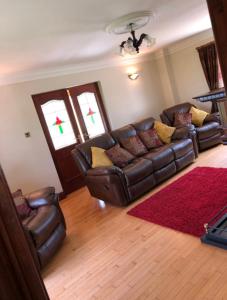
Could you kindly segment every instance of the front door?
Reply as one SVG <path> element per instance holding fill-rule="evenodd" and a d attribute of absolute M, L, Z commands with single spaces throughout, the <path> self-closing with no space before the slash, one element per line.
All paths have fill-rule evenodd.
<path fill-rule="evenodd" d="M 75 164 L 72 157 L 71 152 L 77 144 L 81 143 L 87 140 L 110 130 L 109 124 L 97 82 L 60 90 L 34 95 L 32 96 L 34 103 L 37 112 L 50 150 L 65 194 L 67 194 L 83 186 L 83 178 Z"/>
<path fill-rule="evenodd" d="M 79 131 L 74 117 L 73 112 L 66 89 L 54 91 L 40 94 L 32 96 L 46 139 L 54 161 L 64 192 L 67 194 L 83 186 L 83 179 L 73 160 L 71 153 L 72 149 L 80 142 L 79 137 Z"/>

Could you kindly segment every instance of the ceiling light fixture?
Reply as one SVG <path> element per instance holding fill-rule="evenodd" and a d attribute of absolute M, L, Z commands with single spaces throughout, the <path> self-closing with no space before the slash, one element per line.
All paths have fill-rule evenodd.
<path fill-rule="evenodd" d="M 109 33 L 122 34 L 127 33 L 131 33 L 131 36 L 120 44 L 120 55 L 124 56 L 125 54 L 134 55 L 140 53 L 140 47 L 146 43 L 146 47 L 150 47 L 155 44 L 155 39 L 149 36 L 148 34 L 142 33 L 138 39 L 136 37 L 135 31 L 145 26 L 150 20 L 154 15 L 149 11 L 140 11 L 142 12 L 137 12 L 123 16 L 117 19 L 110 24 L 106 27 L 106 31 Z"/>
<path fill-rule="evenodd" d="M 146 46 L 149 47 L 150 47 L 155 44 L 155 39 L 150 37 L 148 34 L 141 34 L 140 38 L 138 40 L 135 35 L 135 30 L 133 30 L 133 23 L 131 23 L 127 26 L 129 26 L 131 35 L 133 37 L 129 37 L 126 41 L 123 41 L 120 45 L 120 55 L 124 56 L 126 54 L 134 55 L 139 53 L 139 49 L 143 42 L 144 41 L 146 42 Z"/>

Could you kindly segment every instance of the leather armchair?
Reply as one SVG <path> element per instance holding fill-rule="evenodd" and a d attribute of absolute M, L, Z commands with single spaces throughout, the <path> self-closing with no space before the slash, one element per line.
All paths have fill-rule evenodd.
<path fill-rule="evenodd" d="M 189 129 L 189 135 L 193 142 L 194 150 L 197 157 L 198 152 L 204 150 L 220 143 L 221 143 L 222 128 L 219 117 L 218 117 L 217 113 L 212 113 L 214 114 L 210 114 L 205 118 L 203 126 L 199 127 L 192 125 L 188 125 Z M 174 118 L 176 112 L 189 112 L 192 106 L 196 107 L 190 103 L 184 103 L 177 105 L 164 110 L 160 116 L 162 122 L 170 126 L 174 126 Z"/>
<path fill-rule="evenodd" d="M 91 147 L 94 146 L 106 149 L 112 148 L 115 145 L 123 138 L 137 135 L 142 130 L 147 130 L 154 127 L 154 118 L 149 118 L 141 121 L 104 134 L 76 146 L 72 153 L 74 160 L 84 177 L 85 183 L 93 197 L 106 201 L 118 206 L 124 206 L 130 203 L 147 192 L 155 186 L 170 177 L 183 168 L 192 163 L 195 157 L 192 141 L 189 137 L 189 129 L 186 127 L 177 129 L 174 134 L 171 144 L 165 145 L 149 151 L 145 154 L 136 158 L 129 164 L 123 168 L 113 166 L 109 167 L 91 168 L 92 164 Z"/>
<path fill-rule="evenodd" d="M 33 213 L 27 218 L 22 221 L 22 223 L 29 241 L 32 253 L 36 263 L 39 268 L 43 268 L 57 251 L 61 245 L 66 235 L 66 227 L 65 220 L 63 214 L 59 205 L 59 198 L 55 191 L 54 187 L 47 187 L 25 195 L 24 196 L 26 199 L 28 204 L 33 211 Z"/>

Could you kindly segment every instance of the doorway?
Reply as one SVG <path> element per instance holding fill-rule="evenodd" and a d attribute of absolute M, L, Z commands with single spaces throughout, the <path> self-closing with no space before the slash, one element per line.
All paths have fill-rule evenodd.
<path fill-rule="evenodd" d="M 70 193 L 84 185 L 83 178 L 73 160 L 71 153 L 75 146 L 87 140 L 110 130 L 110 126 L 108 120 L 106 112 L 99 88 L 98 83 L 96 82 L 79 86 L 33 95 L 32 97 L 41 125 L 48 145 L 65 195 Z"/>

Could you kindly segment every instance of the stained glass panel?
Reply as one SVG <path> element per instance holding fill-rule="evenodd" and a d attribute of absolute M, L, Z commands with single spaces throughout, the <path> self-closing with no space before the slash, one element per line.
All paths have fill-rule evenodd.
<path fill-rule="evenodd" d="M 57 150 L 76 143 L 76 138 L 69 118 L 67 110 L 65 105 L 64 100 L 51 100 L 41 106 L 42 111 L 49 131 L 55 150 Z"/>
<path fill-rule="evenodd" d="M 79 105 L 82 113 L 83 119 L 90 139 L 91 138 L 101 134 L 105 132 L 105 130 L 101 116 L 97 103 L 96 98 L 94 93 L 86 92 L 78 96 L 78 99 Z"/>

